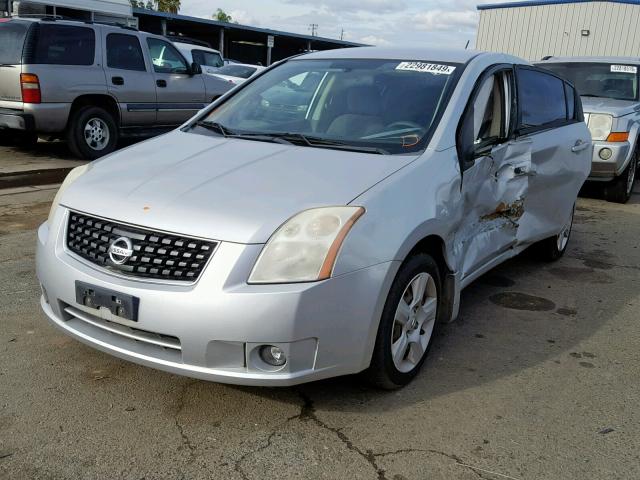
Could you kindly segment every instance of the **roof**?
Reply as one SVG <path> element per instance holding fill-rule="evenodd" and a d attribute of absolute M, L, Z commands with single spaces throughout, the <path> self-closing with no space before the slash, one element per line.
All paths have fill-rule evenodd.
<path fill-rule="evenodd" d="M 144 15 L 182 21 L 193 22 L 208 25 L 215 26 L 226 29 L 232 29 L 249 31 L 261 33 L 268 35 L 293 37 L 307 40 L 325 42 L 343 46 L 351 47 L 362 46 L 362 44 L 341 40 L 295 33 L 262 28 L 232 23 L 222 22 L 215 20 L 197 17 L 187 16 L 183 15 L 138 8 L 134 8 L 132 12 L 136 15 Z"/>
<path fill-rule="evenodd" d="M 524 7 L 567 4 L 586 3 L 596 1 L 625 4 L 640 5 L 640 0 L 525 0 L 523 1 L 519 1 L 503 3 L 489 4 L 484 4 L 476 6 L 478 10 L 484 10 L 505 8 Z"/>
<path fill-rule="evenodd" d="M 407 47 L 360 47 L 362 48 L 345 49 L 321 51 L 303 55 L 296 58 L 301 59 L 338 59 L 342 58 L 349 59 L 389 59 L 406 60 L 429 61 L 435 61 L 457 63 L 465 63 L 477 56 L 484 53 L 473 50 L 455 49 L 442 49 Z"/>
<path fill-rule="evenodd" d="M 543 61 L 534 63 L 596 63 L 619 64 L 625 64 L 640 65 L 640 57 L 628 57 L 606 56 L 578 56 L 576 57 L 551 57 Z"/>

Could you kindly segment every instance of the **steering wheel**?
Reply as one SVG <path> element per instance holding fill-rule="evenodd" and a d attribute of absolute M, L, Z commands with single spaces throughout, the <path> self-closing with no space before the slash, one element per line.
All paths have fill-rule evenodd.
<path fill-rule="evenodd" d="M 408 121 L 397 121 L 385 127 L 390 130 L 397 129 L 404 129 L 402 128 L 415 129 L 422 130 L 423 128 L 424 127 L 414 122 Z"/>
<path fill-rule="evenodd" d="M 604 93 L 612 97 L 616 97 L 620 98 L 621 97 L 625 97 L 625 93 L 622 91 L 621 90 L 609 89 L 610 90 L 605 90 L 605 92 Z"/>

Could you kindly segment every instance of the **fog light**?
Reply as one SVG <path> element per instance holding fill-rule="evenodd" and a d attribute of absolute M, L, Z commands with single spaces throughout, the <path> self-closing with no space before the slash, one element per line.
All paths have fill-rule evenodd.
<path fill-rule="evenodd" d="M 608 148 L 602 148 L 599 152 L 599 154 L 600 158 L 604 160 L 608 160 L 611 158 L 612 154 L 612 150 Z"/>
<path fill-rule="evenodd" d="M 260 347 L 260 356 L 263 361 L 268 364 L 272 366 L 283 366 L 286 362 L 286 356 L 283 350 L 278 347 L 269 345 L 264 346 Z"/>

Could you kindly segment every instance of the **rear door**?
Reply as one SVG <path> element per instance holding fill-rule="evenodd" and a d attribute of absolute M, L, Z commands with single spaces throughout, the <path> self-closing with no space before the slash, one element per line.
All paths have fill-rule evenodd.
<path fill-rule="evenodd" d="M 22 98 L 20 80 L 20 75 L 22 71 L 22 56 L 23 48 L 29 27 L 31 22 L 7 19 L 0 19 L 0 108 L 22 109 Z"/>
<path fill-rule="evenodd" d="M 463 279 L 471 276 L 516 245 L 524 204 L 528 195 L 532 145 L 530 139 L 514 139 L 513 132 L 516 122 L 514 71 L 512 65 L 501 65 L 488 70 L 478 81 L 458 132 L 458 144 L 463 179 L 462 184 L 463 218 L 456 235 L 456 248 L 462 252 L 463 263 L 462 268 Z"/>
<path fill-rule="evenodd" d="M 527 66 L 518 66 L 516 70 L 518 93 L 518 119 L 517 134 L 520 139 L 530 141 L 532 146 L 531 169 L 529 176 L 529 193 L 524 206 L 524 212 L 518 234 L 518 243 L 528 244 L 557 234 L 567 222 L 572 214 L 577 195 L 590 170 L 592 150 L 590 133 L 583 120 L 580 101 L 573 87 L 560 78 L 545 70 Z"/>
<path fill-rule="evenodd" d="M 184 58 L 172 44 L 167 41 L 152 37 L 147 37 L 147 43 L 154 72 L 157 98 L 157 121 L 159 125 L 177 125 L 187 120 L 205 106 L 205 87 L 202 74 L 190 75 L 190 70 Z"/>
<path fill-rule="evenodd" d="M 125 33 L 115 32 L 105 28 L 104 43 L 105 47 L 103 64 L 109 93 L 114 97 L 120 106 L 122 126 L 133 126 L 152 125 L 157 121 L 156 106 L 156 89 L 154 76 L 151 65 L 147 65 L 139 39 L 136 35 Z"/>

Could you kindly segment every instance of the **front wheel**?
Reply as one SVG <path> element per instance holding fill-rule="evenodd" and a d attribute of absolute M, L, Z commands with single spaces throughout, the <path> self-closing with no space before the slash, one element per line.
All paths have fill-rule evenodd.
<path fill-rule="evenodd" d="M 424 362 L 429 349 L 436 324 L 436 320 L 441 297 L 441 284 L 438 266 L 431 256 L 424 254 L 417 254 L 404 263 L 400 269 L 389 292 L 380 323 L 370 366 L 365 372 L 368 381 L 375 386 L 385 389 L 394 389 L 406 385 L 415 377 Z"/>
<path fill-rule="evenodd" d="M 80 158 L 85 159 L 93 160 L 108 154 L 114 151 L 116 147 L 118 139 L 118 131 L 116 123 L 112 115 L 105 110 L 99 107 L 88 106 L 80 109 L 73 115 L 67 134 L 67 139 L 69 147 L 74 155 Z"/>
<path fill-rule="evenodd" d="M 604 195 L 606 200 L 612 202 L 626 204 L 632 195 L 638 163 L 638 150 L 633 155 L 631 160 L 626 168 L 621 175 L 608 184 L 604 189 Z"/>

